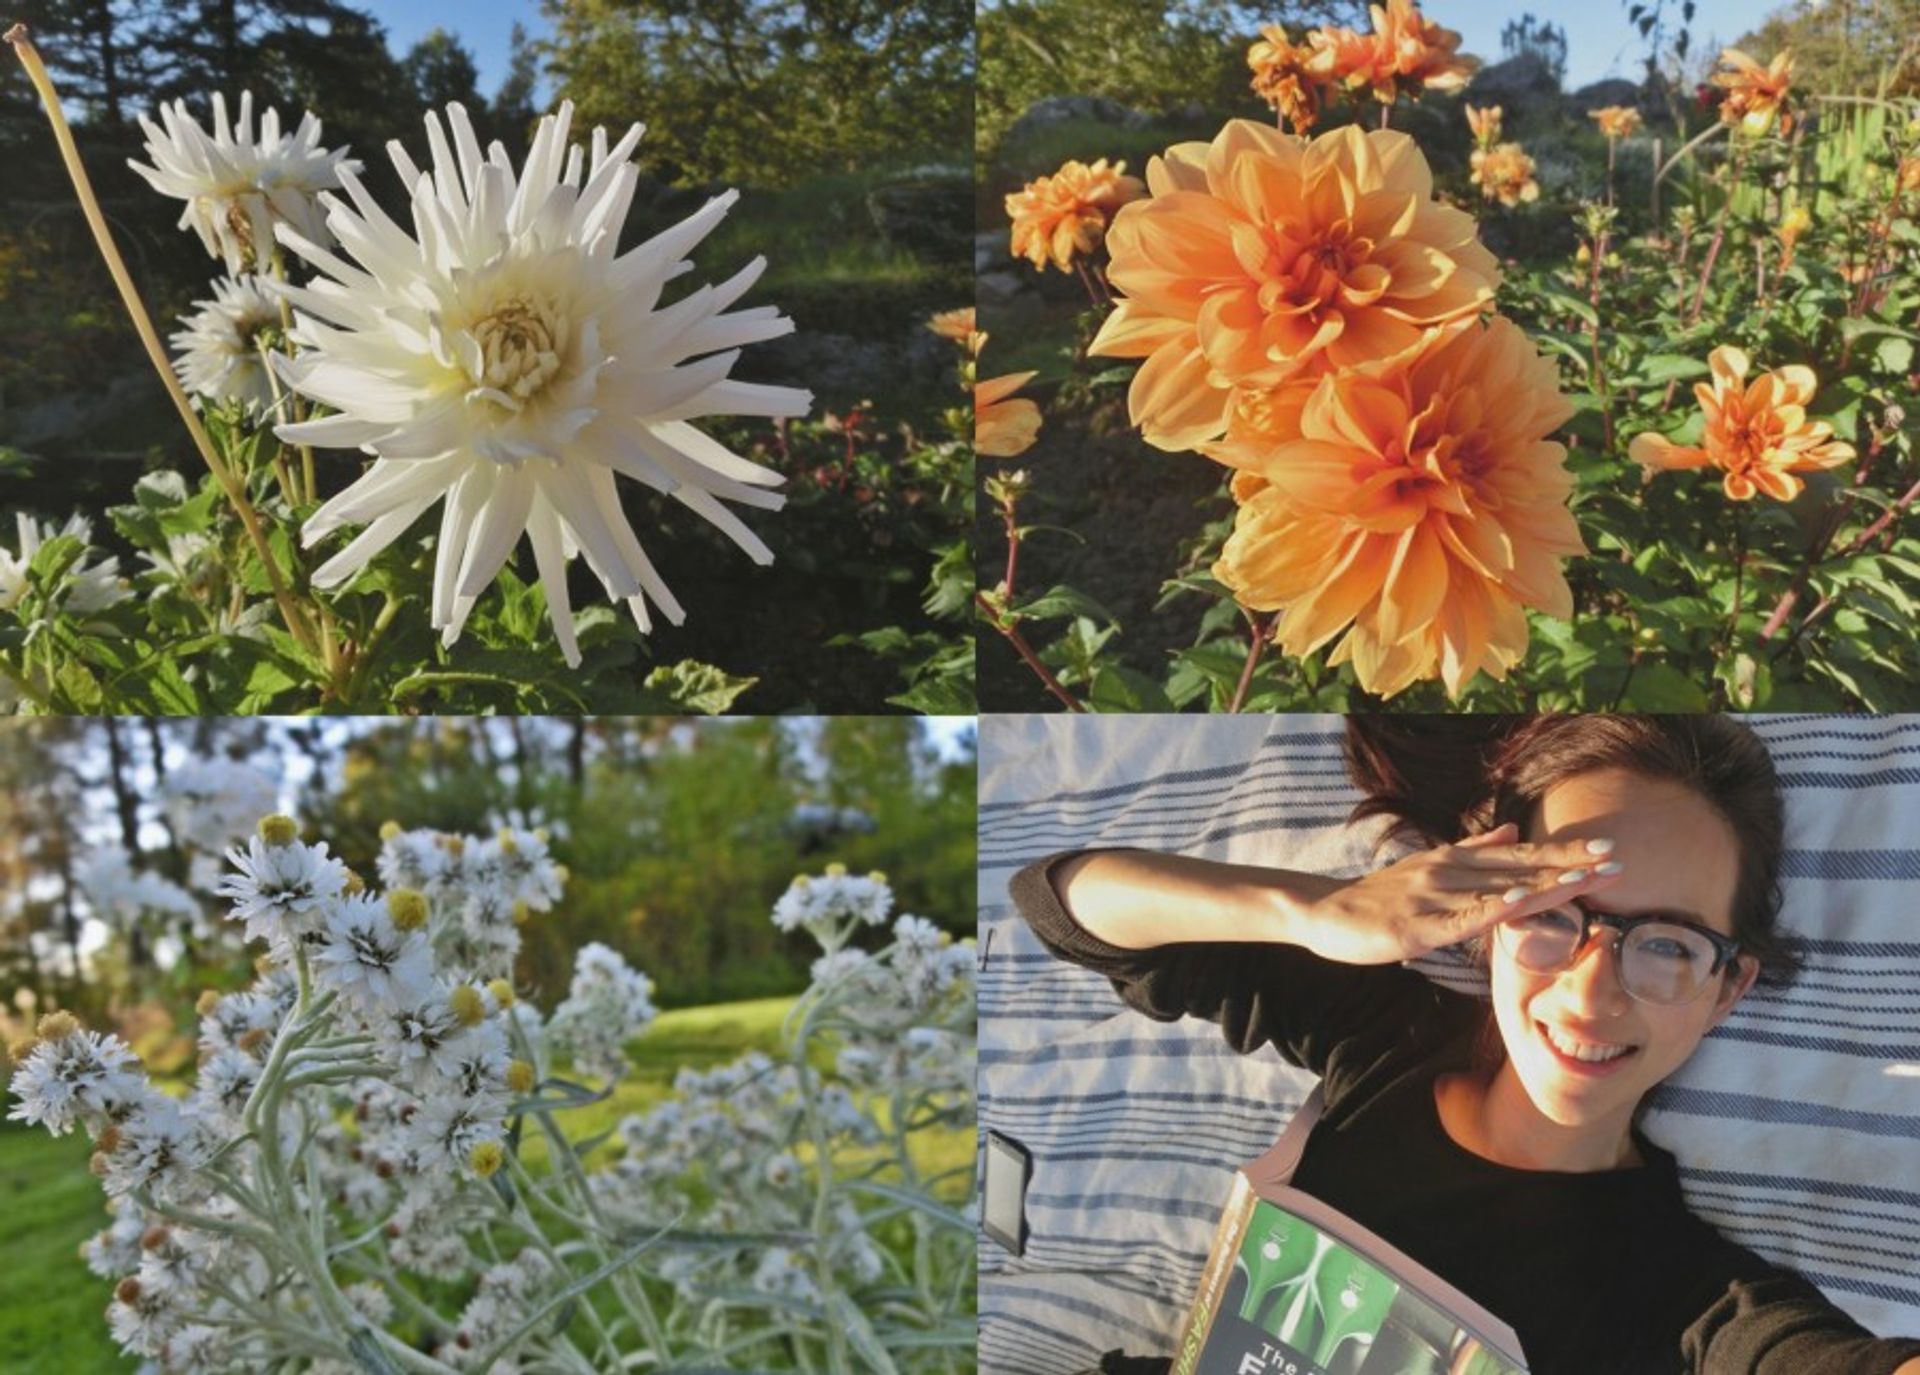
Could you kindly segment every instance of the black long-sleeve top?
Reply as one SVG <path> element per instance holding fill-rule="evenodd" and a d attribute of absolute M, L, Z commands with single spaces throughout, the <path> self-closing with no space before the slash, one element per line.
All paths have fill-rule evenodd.
<path fill-rule="evenodd" d="M 1268 944 L 1174 944 L 1135 952 L 1103 942 L 1080 925 L 1059 900 L 1049 876 L 1062 854 L 1029 866 L 1012 879 L 1011 895 L 1034 933 L 1055 955 L 1109 977 L 1126 1004 L 1160 1021 L 1193 1015 L 1216 1023 L 1239 1054 L 1273 1045 L 1286 1060 L 1321 1076 L 1325 1107 L 1292 1180 L 1295 1186 L 1335 1206 L 1456 1286 L 1514 1328 L 1537 1375 L 1886 1375 L 1920 1352 L 1920 1341 L 1876 1339 L 1801 1277 L 1724 1238 L 1686 1208 L 1673 1157 L 1635 1133 L 1643 1165 L 1597 1172 L 1525 1170 L 1494 1163 L 1457 1145 L 1442 1126 L 1434 1093 L 1439 1074 L 1471 1068 L 1474 1043 L 1488 1015 L 1485 1004 L 1399 966 L 1352 966 L 1325 960 L 1301 948 Z"/>

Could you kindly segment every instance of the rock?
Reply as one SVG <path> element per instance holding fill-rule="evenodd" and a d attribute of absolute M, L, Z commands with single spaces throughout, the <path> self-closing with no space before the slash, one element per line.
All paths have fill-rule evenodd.
<path fill-rule="evenodd" d="M 1506 111 L 1510 121 L 1531 104 L 1560 99 L 1559 83 L 1547 61 L 1535 53 L 1524 52 L 1514 57 L 1483 67 L 1474 77 L 1465 94 L 1467 101 L 1477 107 L 1500 104 Z"/>
<path fill-rule="evenodd" d="M 1610 78 L 1582 87 L 1567 98 L 1572 108 L 1583 114 L 1598 109 L 1617 106 L 1639 109 L 1643 104 L 1643 93 L 1639 84 L 1620 78 Z"/>
<path fill-rule="evenodd" d="M 1033 286 L 1033 273 L 1022 263 L 978 272 L 975 279 L 976 303 L 1007 302 Z"/>
<path fill-rule="evenodd" d="M 973 191 L 969 178 L 938 173 L 881 184 L 867 193 L 867 210 L 881 239 L 888 245 L 930 260 L 965 258 L 969 226 L 973 215 Z"/>
<path fill-rule="evenodd" d="M 992 271 L 1004 266 L 1009 261 L 1010 245 L 1010 229 L 1003 226 L 997 229 L 977 233 L 973 240 L 973 261 L 976 274 Z"/>
<path fill-rule="evenodd" d="M 1039 100 L 1029 107 L 1011 127 L 1002 142 L 1013 142 L 1052 125 L 1082 120 L 1128 128 L 1140 128 L 1153 123 L 1153 116 L 1130 108 L 1110 98 L 1098 96 L 1062 96 Z"/>

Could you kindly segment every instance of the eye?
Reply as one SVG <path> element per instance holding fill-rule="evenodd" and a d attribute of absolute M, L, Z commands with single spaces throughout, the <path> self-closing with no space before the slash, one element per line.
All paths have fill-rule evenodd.
<path fill-rule="evenodd" d="M 1554 936 L 1577 936 L 1583 925 L 1580 915 L 1570 909 L 1560 908 L 1526 916 L 1513 923 L 1519 930 Z"/>

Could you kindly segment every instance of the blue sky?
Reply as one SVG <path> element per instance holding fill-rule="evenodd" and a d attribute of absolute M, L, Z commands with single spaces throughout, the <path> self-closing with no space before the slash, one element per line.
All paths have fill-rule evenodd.
<path fill-rule="evenodd" d="M 362 0 L 363 6 L 387 27 L 390 49 L 398 56 L 437 26 L 454 34 L 475 57 L 481 93 L 491 96 L 505 76 L 510 52 L 510 30 L 515 21 L 522 23 L 531 36 L 547 33 L 547 22 L 541 17 L 539 0 L 467 0 L 456 6 L 444 0 Z"/>
<path fill-rule="evenodd" d="M 1586 0 L 1572 4 L 1559 0 L 1422 0 L 1431 17 L 1463 33 L 1463 48 L 1492 61 L 1500 57 L 1500 31 L 1509 20 L 1529 11 L 1566 29 L 1569 40 L 1568 87 L 1574 88 L 1608 76 L 1636 77 L 1645 47 L 1629 20 L 1626 0 Z M 491 94 L 506 73 L 511 25 L 518 19 L 535 36 L 547 31 L 538 0 L 469 0 L 455 8 L 444 0 L 372 0 L 367 6 L 387 27 L 393 49 L 398 55 L 436 26 L 448 28 L 475 54 L 482 93 Z M 1697 0 L 1699 13 L 1694 26 L 1696 53 L 1711 54 L 1740 36 L 1786 0 Z M 1667 0 L 1677 19 L 1679 0 Z"/>
<path fill-rule="evenodd" d="M 1463 49 L 1493 62 L 1501 57 L 1500 32 L 1507 23 L 1528 11 L 1565 29 L 1568 37 L 1568 89 L 1574 89 L 1612 75 L 1637 80 L 1646 47 L 1629 18 L 1627 0 L 1584 0 L 1580 3 L 1547 2 L 1528 4 L 1521 0 L 1422 0 L 1422 7 L 1433 19 L 1463 34 Z M 1693 27 L 1694 53 L 1711 55 L 1757 25 L 1767 15 L 1784 6 L 1786 0 L 1697 0 L 1698 12 Z M 1680 0 L 1668 0 L 1667 7 L 1677 22 Z"/>

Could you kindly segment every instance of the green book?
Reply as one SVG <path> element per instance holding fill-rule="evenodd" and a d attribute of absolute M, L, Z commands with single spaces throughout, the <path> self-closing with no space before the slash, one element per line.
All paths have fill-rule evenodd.
<path fill-rule="evenodd" d="M 1313 1101 L 1273 1150 L 1236 1174 L 1195 1299 L 1175 1350 L 1171 1375 L 1527 1375 L 1526 1360 L 1511 1328 L 1452 1286 L 1353 1220 L 1287 1183 L 1319 1106 Z"/>

